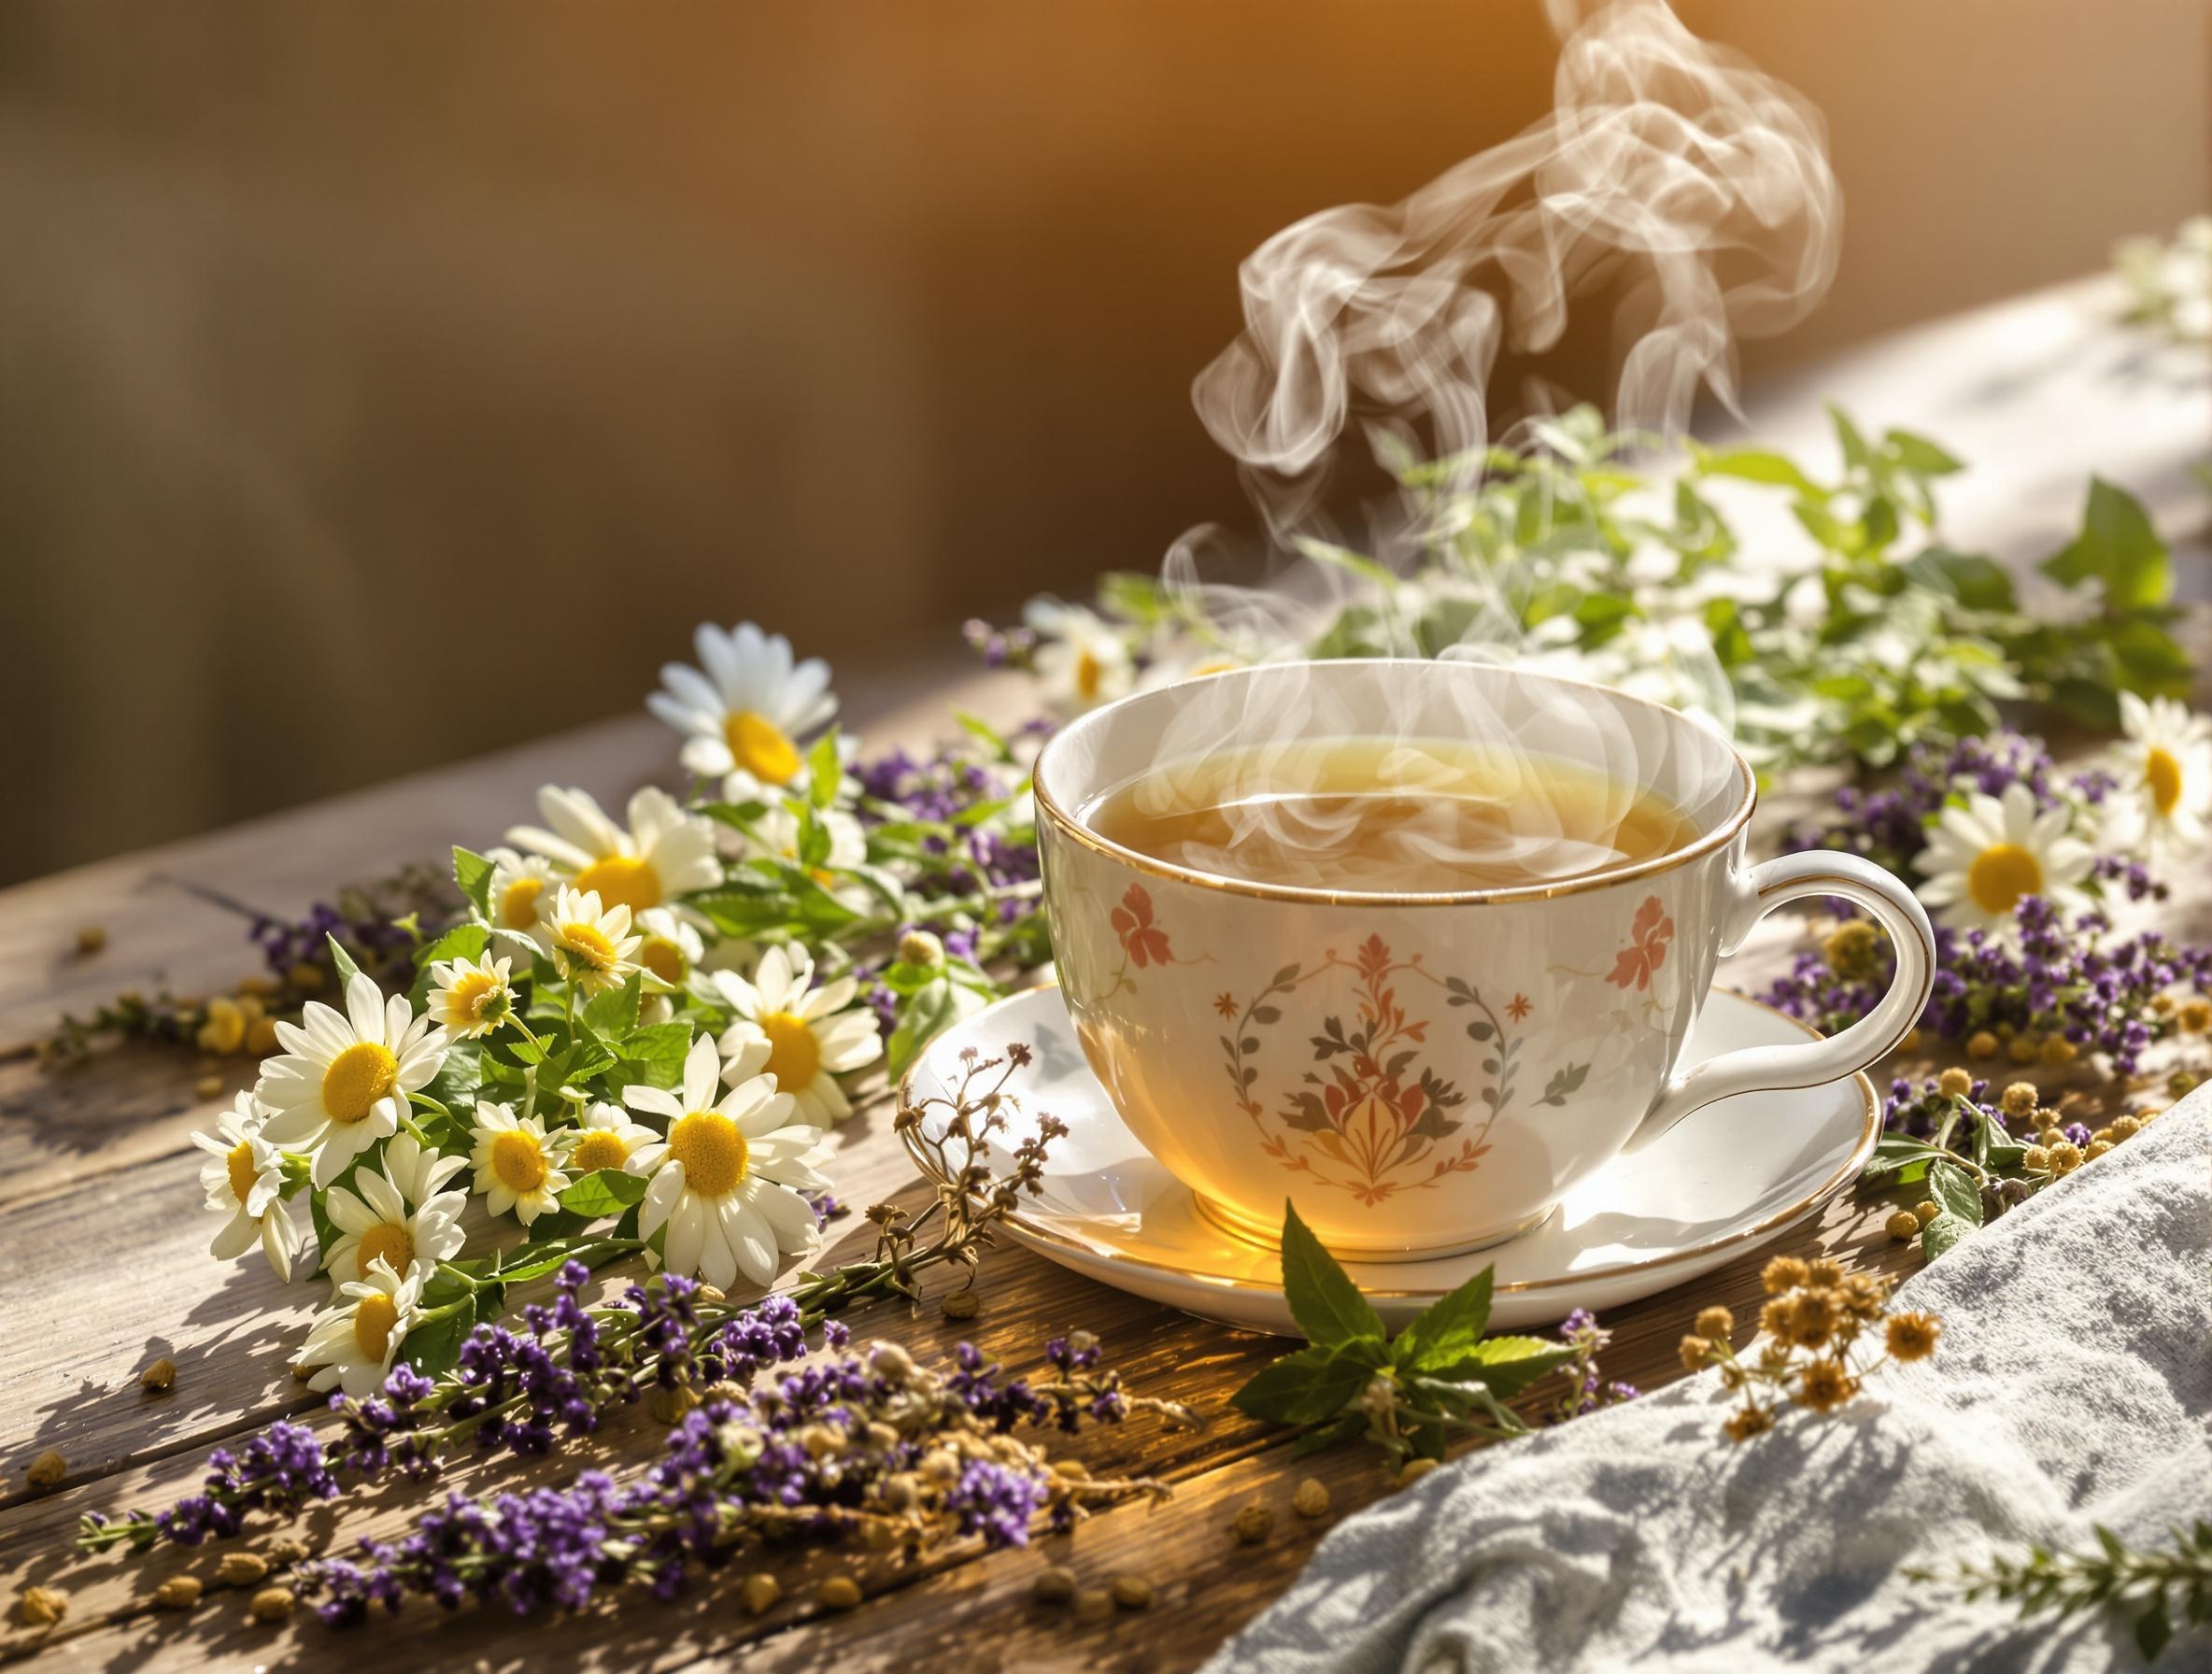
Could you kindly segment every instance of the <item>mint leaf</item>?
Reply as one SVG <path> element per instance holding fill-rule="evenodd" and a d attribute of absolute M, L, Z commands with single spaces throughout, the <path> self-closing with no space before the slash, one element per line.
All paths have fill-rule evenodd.
<path fill-rule="evenodd" d="M 2143 609 L 2162 604 L 2170 598 L 2173 584 L 2167 547 L 2158 536 L 2140 503 L 2122 489 L 2092 476 L 2085 507 L 2081 532 L 2074 541 L 2041 565 L 2044 573 L 2070 588 L 2092 579 L 2102 583 L 2107 607 L 2117 610 Z"/>
<path fill-rule="evenodd" d="M 1941 1210 L 1978 1228 L 1982 1223 L 1981 1193 L 1976 1183 L 1963 1169 L 1949 1161 L 1932 1162 L 1927 1177 L 1930 1195 Z"/>
<path fill-rule="evenodd" d="M 1947 475 L 1963 470 L 1963 462 L 1935 443 L 1913 433 L 1893 429 L 1886 433 L 1883 449 L 1903 468 L 1921 477 Z"/>
<path fill-rule="evenodd" d="M 1967 1221 L 1963 1217 L 1947 1212 L 1939 1213 L 1922 1227 L 1921 1241 L 1924 1258 L 1932 1263 L 1978 1228 L 1977 1224 Z"/>
<path fill-rule="evenodd" d="M 1382 1363 L 1385 1354 L 1379 1339 L 1361 1338 L 1329 1346 L 1312 1345 L 1282 1357 L 1265 1367 L 1230 1397 L 1231 1404 L 1250 1416 L 1270 1422 L 1297 1425 L 1316 1424 L 1338 1417 L 1355 1399 Z"/>
<path fill-rule="evenodd" d="M 1394 1364 L 1411 1370 L 1435 1371 L 1466 1356 L 1479 1346 L 1491 1311 L 1494 1268 L 1488 1267 L 1426 1308 L 1405 1329 L 1392 1345 Z"/>
<path fill-rule="evenodd" d="M 1826 499 L 1826 492 L 1814 484 L 1794 461 L 1778 453 L 1755 449 L 1737 449 L 1703 455 L 1697 461 L 1700 475 L 1723 476 L 1771 486 L 1790 488 L 1817 499 Z"/>
<path fill-rule="evenodd" d="M 1520 1336 L 1501 1336 L 1482 1341 L 1468 1357 L 1430 1373 L 1440 1381 L 1482 1383 L 1500 1399 L 1510 1399 L 1553 1369 L 1575 1358 L 1576 1347 L 1547 1339 Z"/>
<path fill-rule="evenodd" d="M 343 1010 L 345 1005 L 344 991 L 354 976 L 360 973 L 358 966 L 334 935 L 327 935 L 336 976 L 336 986 L 339 991 L 338 1001 L 339 1009 Z"/>
<path fill-rule="evenodd" d="M 957 1000 L 951 982 L 941 979 L 900 999 L 896 1011 L 897 1022 L 886 1048 L 886 1073 L 895 1085 L 931 1039 L 953 1021 L 957 1014 Z"/>
<path fill-rule="evenodd" d="M 559 1195 L 558 1201 L 562 1211 L 596 1219 L 617 1214 L 644 1198 L 649 1182 L 619 1169 L 605 1168 L 587 1172 Z"/>
<path fill-rule="evenodd" d="M 1282 1268 L 1286 1298 L 1296 1323 L 1312 1343 L 1327 1346 L 1368 1336 L 1381 1343 L 1386 1335 L 1382 1320 L 1345 1272 L 1298 1216 L 1287 1199 L 1282 1239 Z"/>
<path fill-rule="evenodd" d="M 808 755 L 810 801 L 815 809 L 826 809 L 834 802 L 842 781 L 842 765 L 839 730 L 833 725 L 813 746 Z"/>
<path fill-rule="evenodd" d="M 489 888 L 496 866 L 490 858 L 457 844 L 452 850 L 454 880 L 461 892 L 479 915 L 489 919 Z"/>
<path fill-rule="evenodd" d="M 602 1036 L 624 1034 L 637 1027 L 642 990 L 642 974 L 633 969 L 622 986 L 607 988 L 593 997 L 584 1007 L 582 1016 L 585 1026 Z"/>
<path fill-rule="evenodd" d="M 636 1028 L 616 1043 L 619 1062 L 625 1072 L 622 1078 L 626 1084 L 641 1083 L 666 1089 L 679 1085 L 693 1034 L 689 1025 L 679 1021 Z"/>

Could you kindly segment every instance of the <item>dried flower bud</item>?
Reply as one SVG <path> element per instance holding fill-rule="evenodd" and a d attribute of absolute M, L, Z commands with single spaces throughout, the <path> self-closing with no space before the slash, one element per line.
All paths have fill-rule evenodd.
<path fill-rule="evenodd" d="M 695 1290 L 695 1301 L 703 1306 L 717 1306 L 727 1301 L 727 1294 L 719 1287 L 708 1283 L 701 1282 Z"/>
<path fill-rule="evenodd" d="M 1931 1199 L 1923 1199 L 1915 1205 L 1912 1212 L 1921 1224 L 1924 1226 L 1937 1217 L 1941 1212 L 1940 1207 Z"/>
<path fill-rule="evenodd" d="M 1760 1330 L 1769 1337 L 1778 1338 L 1787 1335 L 1791 1314 L 1791 1300 L 1786 1295 L 1769 1298 L 1762 1306 L 1759 1320 Z"/>
<path fill-rule="evenodd" d="M 2082 1151 L 2082 1157 L 2084 1162 L 2095 1160 L 2110 1152 L 2114 1147 L 2110 1142 L 2106 1140 L 2092 1139 L 2091 1142 Z"/>
<path fill-rule="evenodd" d="M 1934 1353 L 1942 1330 L 1940 1320 L 1936 1316 L 1921 1312 L 1906 1312 L 1891 1316 L 1886 1325 L 1885 1339 L 1887 1350 L 1893 1358 L 1907 1362 L 1925 1358 Z"/>
<path fill-rule="evenodd" d="M 759 1570 L 747 1575 L 740 1585 L 739 1596 L 742 1608 L 753 1617 L 762 1615 L 779 1602 L 783 1595 L 781 1584 L 773 1575 Z"/>
<path fill-rule="evenodd" d="M 2107 1130 L 2115 1143 L 2134 1137 L 2141 1131 L 2141 1124 L 2134 1116 L 2123 1114 L 2113 1121 Z"/>
<path fill-rule="evenodd" d="M 933 1481 L 943 1483 L 957 1481 L 961 1473 L 961 1465 L 958 1455 L 947 1448 L 939 1447 L 925 1455 L 919 1463 L 920 1473 Z"/>
<path fill-rule="evenodd" d="M 943 1298 L 941 1310 L 944 1317 L 955 1320 L 966 1320 L 975 1317 L 980 1310 L 980 1297 L 971 1288 L 951 1292 Z"/>
<path fill-rule="evenodd" d="M 1114 1577 L 1111 1584 L 1111 1591 L 1114 1603 L 1123 1610 L 1141 1610 L 1149 1608 L 1154 1598 L 1154 1588 L 1149 1580 L 1140 1574 L 1125 1573 Z"/>
<path fill-rule="evenodd" d="M 1266 1540 L 1274 1526 L 1274 1512 L 1263 1502 L 1252 1501 L 1240 1508 L 1232 1522 L 1232 1531 L 1239 1544 L 1255 1545 Z"/>
<path fill-rule="evenodd" d="M 2032 1172 L 2048 1172 L 2049 1168 L 2049 1156 L 2048 1147 L 2038 1144 L 2025 1148 L 2022 1157 L 2022 1166 Z"/>
<path fill-rule="evenodd" d="M 242 1586 L 261 1581 L 268 1574 L 268 1562 L 259 1553 L 247 1551 L 234 1551 L 223 1555 L 218 1567 L 218 1581 L 226 1585 Z"/>
<path fill-rule="evenodd" d="M 1085 1624 L 1094 1624 L 1107 1620 L 1113 1614 L 1115 1607 L 1112 1594 L 1104 1588 L 1081 1589 L 1075 1596 L 1073 1612 L 1077 1621 Z"/>
<path fill-rule="evenodd" d="M 156 1360 L 142 1371 L 139 1380 L 143 1388 L 150 1393 L 166 1392 L 173 1384 L 177 1371 L 173 1359 L 163 1356 Z"/>
<path fill-rule="evenodd" d="M 1713 1305 L 1701 1310 L 1695 1318 L 1694 1328 L 1698 1335 L 1716 1340 L 1728 1338 L 1736 1327 L 1732 1312 L 1724 1306 Z"/>
<path fill-rule="evenodd" d="M 1696 1335 L 1685 1335 L 1680 1339 L 1678 1351 L 1680 1362 L 1685 1370 L 1694 1372 L 1701 1369 L 1713 1347 L 1712 1342 L 1704 1337 Z"/>
<path fill-rule="evenodd" d="M 1885 1228 L 1892 1239 L 1901 1242 L 1909 1241 L 1917 1235 L 1921 1224 L 1915 1214 L 1909 1210 L 1899 1210 L 1889 1216 L 1885 1222 Z"/>
<path fill-rule="evenodd" d="M 67 1596 L 59 1589 L 36 1585 L 25 1588 L 19 1597 L 15 1612 L 19 1621 L 23 1626 L 43 1626 L 57 1624 L 66 1615 L 68 1607 Z"/>
<path fill-rule="evenodd" d="M 1953 1098 L 1964 1097 L 1970 1093 L 1974 1079 L 1970 1072 L 1962 1068 L 1953 1067 L 1944 1070 L 1938 1078 L 1938 1090 L 1941 1095 Z"/>
<path fill-rule="evenodd" d="M 1361 1409 L 1371 1416 L 1382 1416 L 1395 1410 L 1397 1402 L 1397 1385 L 1387 1373 L 1378 1373 L 1368 1382 L 1361 1392 L 1360 1402 Z"/>
<path fill-rule="evenodd" d="M 815 1588 L 815 1598 L 827 1610 L 842 1611 L 857 1608 L 863 1600 L 863 1592 L 858 1582 L 849 1575 L 838 1574 L 827 1578 Z"/>
<path fill-rule="evenodd" d="M 290 1567 L 305 1562 L 312 1553 L 313 1548 L 305 1540 L 290 1535 L 272 1539 L 267 1548 L 267 1554 L 274 1565 Z"/>
<path fill-rule="evenodd" d="M 1065 1481 L 1080 1482 L 1088 1480 L 1089 1472 L 1082 1460 L 1071 1455 L 1054 1461 L 1051 1468 L 1055 1475 Z"/>
<path fill-rule="evenodd" d="M 897 956 L 900 962 L 920 967 L 932 968 L 943 964 L 945 957 L 943 944 L 938 936 L 927 929 L 915 929 L 909 930 L 901 937 L 898 945 Z"/>
<path fill-rule="evenodd" d="M 1770 1411 L 1754 1406 L 1748 1406 L 1727 1419 L 1723 1430 L 1732 1441 L 1740 1442 L 1772 1428 L 1773 1422 Z"/>
<path fill-rule="evenodd" d="M 187 1610 L 194 1607 L 202 1597 L 203 1584 L 196 1577 L 189 1575 L 176 1575 L 163 1582 L 155 1590 L 154 1600 L 157 1608 L 172 1610 Z"/>
<path fill-rule="evenodd" d="M 2037 1061 L 2041 1052 L 2041 1037 L 2033 1034 L 2016 1036 L 2006 1043 L 2006 1056 L 2012 1063 L 2024 1066 Z"/>
<path fill-rule="evenodd" d="M 1810 1260 L 1807 1265 L 1807 1284 L 1822 1287 L 1833 1287 L 1842 1284 L 1845 1276 L 1841 1265 L 1833 1259 L 1822 1257 Z"/>
<path fill-rule="evenodd" d="M 1032 1596 L 1040 1602 L 1056 1605 L 1067 1603 L 1075 1597 L 1078 1590 L 1077 1577 L 1072 1569 L 1064 1566 L 1050 1566 L 1039 1571 L 1032 1583 Z"/>
<path fill-rule="evenodd" d="M 2040 1052 L 2041 1063 L 2051 1068 L 2063 1068 L 2073 1063 L 2078 1055 L 2078 1047 L 2063 1035 L 2054 1033 L 2045 1039 Z"/>
<path fill-rule="evenodd" d="M 2177 1011 L 2177 1021 L 2183 1032 L 2201 1033 L 2212 1029 L 2212 1000 L 2197 997 L 2181 1003 Z"/>
<path fill-rule="evenodd" d="M 1292 1502 L 1294 1510 L 1298 1516 L 1311 1520 L 1319 1518 L 1326 1514 L 1330 1509 L 1331 1497 L 1327 1487 L 1318 1480 L 1310 1477 L 1300 1481 L 1294 1493 Z"/>
<path fill-rule="evenodd" d="M 2060 1142 L 2049 1147 L 2049 1161 L 2051 1173 L 2062 1175 L 2070 1172 L 2080 1165 L 2084 1156 L 2080 1149 L 2071 1142 L 2062 1139 Z"/>
<path fill-rule="evenodd" d="M 910 1355 L 900 1345 L 887 1341 L 878 1341 L 872 1345 L 869 1355 L 870 1365 L 877 1374 L 895 1386 L 903 1386 L 913 1375 L 915 1364 Z"/>
<path fill-rule="evenodd" d="M 2027 1116 L 2040 1107 L 2041 1101 L 2039 1091 L 2035 1085 L 2024 1081 L 2017 1081 L 2006 1086 L 2000 1097 L 1999 1105 L 2005 1114 L 2015 1118 Z"/>
<path fill-rule="evenodd" d="M 1847 980 L 1864 979 L 1875 973 L 1881 935 L 1873 922 L 1864 919 L 1850 919 L 1838 926 L 1823 943 L 1823 954 L 1830 970 Z"/>
<path fill-rule="evenodd" d="M 1994 1057 L 1999 1048 L 1999 1043 L 1996 1036 L 1988 1029 L 1976 1031 L 1968 1040 L 1965 1046 L 1969 1058 L 1980 1060 Z"/>
<path fill-rule="evenodd" d="M 1762 1272 L 1762 1285 L 1768 1295 L 1776 1296 L 1804 1284 L 1807 1277 L 1806 1262 L 1794 1256 L 1778 1256 L 1765 1265 Z"/>
<path fill-rule="evenodd" d="M 811 1458 L 821 1459 L 843 1450 L 845 1439 L 844 1433 L 830 1424 L 814 1423 L 801 1426 L 795 1439 Z"/>
<path fill-rule="evenodd" d="M 27 1486 L 36 1490 L 50 1487 L 64 1481 L 67 1471 L 66 1462 L 61 1454 L 50 1449 L 37 1454 L 26 1469 L 24 1480 Z"/>
<path fill-rule="evenodd" d="M 266 1624 L 279 1623 L 289 1617 L 295 1606 L 296 1598 L 291 1588 L 280 1585 L 274 1585 L 256 1591 L 249 1603 L 249 1614 L 252 1620 Z"/>
<path fill-rule="evenodd" d="M 2063 1129 L 2054 1124 L 2041 1131 L 2037 1136 L 2037 1142 L 2046 1149 L 2066 1142 Z"/>

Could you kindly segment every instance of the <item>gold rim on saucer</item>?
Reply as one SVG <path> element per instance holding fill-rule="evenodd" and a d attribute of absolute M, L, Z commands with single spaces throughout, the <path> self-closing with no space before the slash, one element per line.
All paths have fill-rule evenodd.
<path fill-rule="evenodd" d="M 1707 1256 L 1760 1239 L 1812 1211 L 1857 1175 L 1879 1140 L 1882 1118 L 1881 1104 L 1867 1072 L 1860 1070 L 1848 1078 L 1860 1091 L 1865 1111 L 1858 1141 L 1837 1168 L 1802 1199 L 1751 1226 L 1665 1256 L 1549 1278 L 1509 1282 L 1496 1286 L 1498 1293 L 1532 1292 L 1571 1285 L 1587 1285 Z M 1003 1215 L 1004 1224 L 1025 1237 L 1069 1250 L 1089 1259 L 1160 1273 L 1178 1280 L 1246 1292 L 1281 1294 L 1281 1284 L 1192 1270 L 1123 1252 L 1103 1250 L 1033 1221 L 1016 1208 Z M 960 1022 L 960 1029 L 971 1029 L 994 1014 L 1057 984 L 1056 977 L 1002 998 Z M 909 1127 L 900 1138 L 926 1180 L 940 1187 L 948 1185 Z M 1364 1295 L 1378 1299 L 1425 1301 L 1446 1294 L 1446 1287 L 1388 1289 L 1361 1286 Z M 1773 1014 L 1815 1040 L 1819 1032 L 1775 1007 L 1732 990 L 1722 989 L 1731 999 Z M 913 1108 L 912 1086 L 924 1060 L 917 1059 L 898 1085 L 898 1106 L 902 1112 Z"/>

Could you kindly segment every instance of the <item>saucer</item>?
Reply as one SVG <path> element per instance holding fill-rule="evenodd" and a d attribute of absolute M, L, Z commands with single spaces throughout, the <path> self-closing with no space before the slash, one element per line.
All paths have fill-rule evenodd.
<path fill-rule="evenodd" d="M 1574 1309 L 1608 1310 L 1696 1278 L 1803 1223 L 1856 1176 L 1879 1136 L 1881 1105 L 1863 1073 L 1818 1087 L 1737 1095 L 1694 1113 L 1633 1156 L 1618 1157 L 1573 1188 L 1538 1227 L 1482 1252 L 1414 1261 L 1347 1263 L 1347 1270 L 1393 1330 L 1487 1266 L 1495 1266 L 1493 1328 L 1552 1324 Z M 1199 1211 L 1195 1196 L 1135 1141 L 1088 1067 L 1056 986 L 1001 1000 L 938 1036 L 908 1073 L 900 1099 L 909 1107 L 951 1098 L 970 1046 L 988 1059 L 1026 1043 L 1034 1057 L 1005 1083 L 1017 1106 L 994 1148 L 1012 1149 L 1049 1113 L 1070 1130 L 1048 1146 L 1042 1192 L 1023 1199 L 1003 1224 L 1007 1236 L 1054 1261 L 1109 1285 L 1237 1327 L 1297 1335 L 1281 1285 L 1278 1253 L 1225 1231 Z M 1760 1002 L 1714 989 L 1686 1045 L 1684 1065 L 1742 1047 L 1801 1043 L 1814 1032 Z M 924 1130 L 942 1133 L 949 1105 L 925 1108 Z M 934 1162 L 910 1133 L 909 1149 L 930 1176 Z"/>

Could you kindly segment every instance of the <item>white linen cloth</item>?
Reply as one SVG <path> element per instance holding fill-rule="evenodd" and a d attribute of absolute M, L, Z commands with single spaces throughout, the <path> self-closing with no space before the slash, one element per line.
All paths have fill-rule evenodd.
<path fill-rule="evenodd" d="M 1215 1655 L 1209 1674 L 1634 1668 L 1676 1671 L 2076 1668 L 2139 1666 L 2127 1619 L 2103 1612 L 2022 1621 L 2008 1603 L 1964 1604 L 1947 1589 L 1905 1579 L 1904 1565 L 1941 1569 L 2034 1541 L 2085 1550 L 2101 1522 L 2133 1544 L 2164 1543 L 2170 1523 L 2212 1515 L 2212 1269 L 2211 1086 L 2094 1163 L 1993 1222 L 1902 1286 L 1898 1302 L 1941 1315 L 1945 1333 L 1932 1360 L 1885 1367 L 1832 1419 L 1787 1408 L 1776 1430 L 1737 1446 L 1720 1434 L 1728 1398 L 1710 1371 L 1638 1400 L 1457 1461 L 1336 1528 L 1288 1593 Z M 2159 1667 L 2204 1669 L 2206 1642 L 2175 1613 L 2177 1634 Z M 1698 1298 L 1694 1283 L 1680 1292 L 1686 1331 Z"/>

